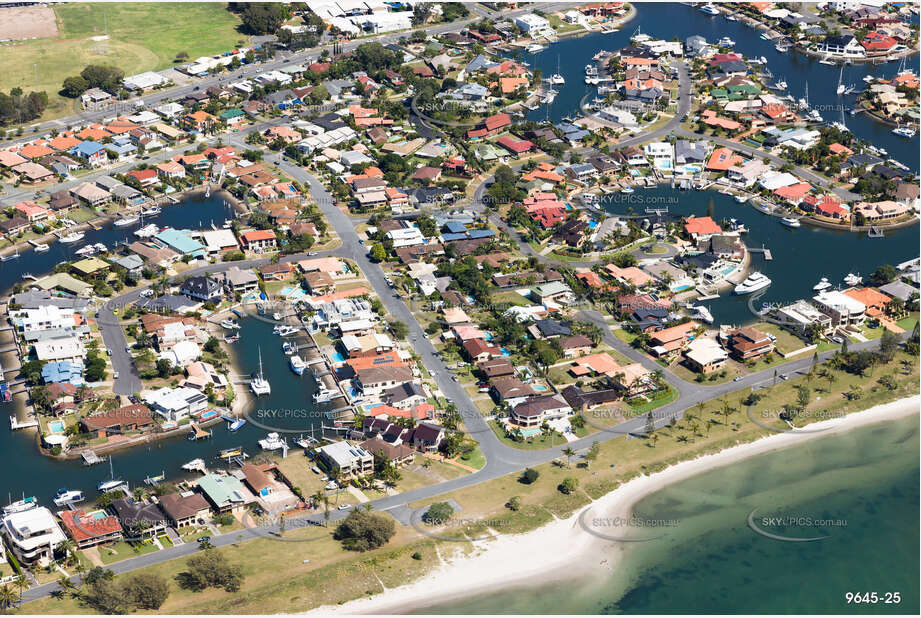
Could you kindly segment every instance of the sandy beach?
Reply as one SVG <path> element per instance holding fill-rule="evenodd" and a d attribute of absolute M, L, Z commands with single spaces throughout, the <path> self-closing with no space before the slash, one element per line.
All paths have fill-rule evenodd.
<path fill-rule="evenodd" d="M 568 577 L 599 567 L 602 553 L 606 560 L 605 569 L 612 569 L 622 552 L 622 544 L 604 542 L 584 530 L 579 521 L 581 510 L 565 520 L 558 520 L 525 534 L 499 537 L 475 544 L 474 550 L 455 558 L 443 555 L 443 566 L 417 581 L 394 589 L 389 589 L 371 598 L 358 599 L 338 606 L 323 606 L 312 610 L 307 614 L 383 614 L 398 613 L 488 591 L 493 592 L 504 586 L 519 585 L 533 586 L 557 577 L 559 567 L 565 567 Z M 713 454 L 680 463 L 654 474 L 633 479 L 589 505 L 595 515 L 629 518 L 636 503 L 646 496 L 672 483 L 757 455 L 800 444 L 806 441 L 839 433 L 863 426 L 892 420 L 920 412 L 921 396 L 914 396 L 837 418 L 808 425 L 810 433 L 780 433 L 749 443 L 738 445 Z"/>

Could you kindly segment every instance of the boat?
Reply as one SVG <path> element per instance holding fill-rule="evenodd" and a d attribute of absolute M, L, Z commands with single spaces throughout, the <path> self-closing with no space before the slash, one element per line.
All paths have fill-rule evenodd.
<path fill-rule="evenodd" d="M 821 115 L 816 109 L 811 109 L 807 115 L 809 119 L 815 122 L 823 122 L 824 120 Z"/>
<path fill-rule="evenodd" d="M 282 348 L 284 353 L 289 356 L 295 353 L 296 349 L 291 343 L 287 341 L 283 343 Z"/>
<path fill-rule="evenodd" d="M 103 481 L 97 484 L 97 490 L 104 492 L 108 492 L 116 489 L 124 485 L 124 481 L 116 479 L 114 479 L 107 481 Z"/>
<path fill-rule="evenodd" d="M 593 77 L 598 76 L 598 68 L 594 65 L 590 64 L 585 66 L 585 73 L 587 77 Z"/>
<path fill-rule="evenodd" d="M 313 403 L 323 403 L 331 401 L 342 396 L 341 392 L 335 389 L 329 389 L 321 386 L 318 392 L 313 395 Z"/>
<path fill-rule="evenodd" d="M 121 228 L 130 226 L 135 224 L 140 221 L 139 217 L 135 216 L 130 216 L 118 219 L 113 223 L 114 227 Z"/>
<path fill-rule="evenodd" d="M 265 438 L 258 441 L 259 444 L 262 449 L 270 451 L 280 449 L 286 450 L 288 447 L 286 440 L 281 438 L 278 432 L 269 432 Z"/>
<path fill-rule="evenodd" d="M 745 195 L 740 194 L 734 196 L 734 200 L 738 203 L 746 203 L 749 198 L 749 197 Z"/>
<path fill-rule="evenodd" d="M 883 230 L 876 226 L 872 226 L 870 230 L 869 230 L 867 234 L 868 238 L 881 238 L 885 236 Z"/>
<path fill-rule="evenodd" d="M 50 246 L 48 244 L 44 243 L 39 243 L 34 246 L 34 251 L 37 253 L 42 253 L 46 252 L 50 250 Z"/>
<path fill-rule="evenodd" d="M 778 90 L 785 90 L 789 87 L 786 81 L 782 79 L 774 84 L 774 88 Z"/>
<path fill-rule="evenodd" d="M 555 73 L 545 80 L 551 84 L 556 85 L 560 85 L 565 83 L 565 79 L 560 73 Z"/>
<path fill-rule="evenodd" d="M 721 46 L 730 47 L 734 47 L 735 43 L 732 39 L 727 36 L 720 39 L 719 38 L 718 45 Z"/>
<path fill-rule="evenodd" d="M 232 432 L 238 431 L 242 426 L 246 424 L 247 421 L 244 419 L 236 419 L 229 425 L 228 430 Z"/>
<path fill-rule="evenodd" d="M 20 501 L 12 502 L 3 508 L 3 514 L 6 515 L 28 511 L 38 506 L 37 500 L 35 496 L 24 497 Z"/>
<path fill-rule="evenodd" d="M 836 63 L 826 56 L 827 57 L 825 57 L 819 61 L 819 64 L 834 66 Z"/>
<path fill-rule="evenodd" d="M 96 251 L 92 245 L 88 245 L 79 249 L 75 251 L 75 255 L 82 256 L 80 257 L 85 257 L 93 255 Z"/>
<path fill-rule="evenodd" d="M 261 395 L 269 395 L 271 392 L 271 387 L 269 382 L 265 380 L 263 370 L 261 358 L 261 347 L 259 350 L 259 371 L 258 375 L 254 376 L 250 383 L 250 387 L 253 393 L 258 396 Z"/>
<path fill-rule="evenodd" d="M 905 126 L 901 126 L 892 130 L 893 134 L 908 138 L 912 138 L 916 135 L 916 131 L 909 127 Z"/>
<path fill-rule="evenodd" d="M 822 277 L 819 283 L 813 286 L 813 290 L 818 291 L 826 290 L 832 286 L 827 277 Z"/>
<path fill-rule="evenodd" d="M 790 46 L 783 43 L 776 43 L 775 46 L 776 51 L 780 53 L 786 53 L 790 48 Z"/>
<path fill-rule="evenodd" d="M 781 224 L 787 227 L 794 228 L 798 228 L 802 225 L 798 217 L 785 217 L 781 219 Z"/>
<path fill-rule="evenodd" d="M 727 15 L 726 16 L 726 20 L 729 21 L 733 22 L 737 21 L 737 19 L 734 15 L 730 14 L 729 14 Z"/>
<path fill-rule="evenodd" d="M 224 337 L 224 341 L 227 343 L 232 343 L 237 341 L 240 339 L 240 335 L 238 334 L 228 336 Z"/>
<path fill-rule="evenodd" d="M 712 4 L 708 3 L 701 7 L 699 11 L 707 15 L 714 16 L 719 15 L 720 12 L 717 7 Z"/>
<path fill-rule="evenodd" d="M 235 321 L 230 319 L 225 319 L 220 322 L 220 324 L 224 329 L 231 330 L 236 330 L 241 328 L 239 324 Z"/>
<path fill-rule="evenodd" d="M 294 373 L 298 375 L 302 375 L 307 366 L 306 362 L 299 356 L 299 355 L 295 354 L 290 357 L 289 362 L 290 367 Z"/>
<path fill-rule="evenodd" d="M 16 253 L 4 255 L 0 257 L 0 261 L 5 262 L 17 259 L 21 256 L 20 255 L 17 248 L 15 252 Z"/>
<path fill-rule="evenodd" d="M 555 89 L 549 89 L 545 94 L 542 100 L 542 103 L 549 104 L 553 102 L 555 98 L 558 93 Z"/>
<path fill-rule="evenodd" d="M 144 479 L 145 484 L 152 486 L 162 483 L 166 478 L 165 472 L 161 472 L 159 475 L 155 475 L 149 476 Z"/>
<path fill-rule="evenodd" d="M 153 224 L 149 224 L 135 231 L 134 235 L 140 238 L 149 238 L 155 236 L 159 232 L 159 228 Z"/>
<path fill-rule="evenodd" d="M 843 280 L 846 285 L 851 286 L 855 286 L 861 284 L 864 278 L 858 274 L 848 273 Z"/>
<path fill-rule="evenodd" d="M 629 186 L 625 186 L 620 189 L 620 193 L 623 194 L 631 194 L 635 192 L 635 191 L 636 190 Z"/>
<path fill-rule="evenodd" d="M 547 49 L 548 48 L 537 43 L 532 43 L 525 48 L 525 51 L 534 54 L 538 53 Z"/>
<path fill-rule="evenodd" d="M 142 216 L 155 216 L 161 214 L 162 210 L 159 206 L 154 205 L 154 206 L 144 210 L 141 212 Z"/>
<path fill-rule="evenodd" d="M 204 471 L 206 468 L 204 460 L 200 458 L 196 458 L 182 465 L 181 468 L 188 471 Z"/>
<path fill-rule="evenodd" d="M 703 321 L 707 323 L 713 323 L 714 319 L 709 309 L 703 306 L 699 305 L 696 306 L 689 303 L 686 307 L 690 313 L 692 318 Z"/>
<path fill-rule="evenodd" d="M 765 275 L 759 272 L 753 272 L 743 281 L 735 286 L 733 293 L 737 295 L 741 295 L 755 292 L 766 288 L 771 285 L 772 281 Z"/>
<path fill-rule="evenodd" d="M 85 233 L 81 231 L 77 231 L 69 234 L 59 239 L 62 244 L 72 244 L 80 241 L 85 237 Z"/>
<path fill-rule="evenodd" d="M 280 325 L 274 329 L 275 334 L 281 337 L 285 337 L 290 336 L 296 334 L 298 329 L 288 325 Z"/>
<path fill-rule="evenodd" d="M 82 491 L 76 490 L 68 490 L 65 488 L 60 488 L 53 497 L 54 504 L 61 507 L 81 502 L 85 500 L 85 497 Z"/>

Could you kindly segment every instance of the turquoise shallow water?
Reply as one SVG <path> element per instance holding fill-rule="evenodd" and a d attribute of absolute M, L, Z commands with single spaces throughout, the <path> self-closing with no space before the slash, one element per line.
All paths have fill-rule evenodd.
<path fill-rule="evenodd" d="M 651 495 L 636 505 L 635 514 L 648 520 L 678 520 L 660 539 L 631 545 L 619 569 L 576 580 L 561 572 L 558 581 L 535 589 L 514 588 L 462 601 L 416 609 L 417 613 L 617 613 L 640 614 L 669 613 L 884 613 L 917 614 L 919 609 L 918 527 L 919 515 L 919 422 L 917 416 L 895 422 L 871 426 L 756 457 L 691 478 Z M 900 592 L 901 604 L 848 605 L 846 593 Z M 782 542 L 758 535 L 748 527 L 748 514 L 756 508 L 755 524 L 761 529 L 780 536 L 803 538 L 828 535 L 817 542 Z M 812 517 L 813 524 L 796 521 L 770 522 L 765 516 Z"/>

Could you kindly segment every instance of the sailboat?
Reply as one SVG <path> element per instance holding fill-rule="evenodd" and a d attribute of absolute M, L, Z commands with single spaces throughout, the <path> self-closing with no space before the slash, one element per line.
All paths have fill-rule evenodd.
<path fill-rule="evenodd" d="M 253 376 L 250 385 L 252 392 L 256 395 L 267 395 L 271 393 L 271 387 L 268 381 L 264 377 L 261 355 L 261 348 L 259 348 L 259 370 L 258 375 Z"/>
<path fill-rule="evenodd" d="M 842 81 L 843 75 L 843 65 L 839 72 L 839 78 L 836 93 L 839 96 L 843 95 L 846 89 L 846 88 Z"/>
<path fill-rule="evenodd" d="M 124 481 L 114 478 L 113 462 L 112 457 L 109 457 L 110 469 L 110 480 L 102 481 L 97 484 L 97 490 L 104 492 L 109 492 L 125 484 Z"/>
<path fill-rule="evenodd" d="M 558 55 L 558 67 L 556 73 L 547 78 L 548 83 L 555 85 L 561 85 L 565 83 L 565 80 L 560 71 L 560 58 Z"/>
<path fill-rule="evenodd" d="M 0 261 L 4 262 L 9 261 L 16 259 L 18 259 L 20 256 L 19 252 L 17 247 L 14 254 L 8 254 L 1 257 L 0 256 Z"/>

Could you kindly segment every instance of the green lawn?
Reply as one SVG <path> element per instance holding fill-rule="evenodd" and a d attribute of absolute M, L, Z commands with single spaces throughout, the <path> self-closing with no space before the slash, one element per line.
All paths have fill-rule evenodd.
<path fill-rule="evenodd" d="M 185 51 L 191 60 L 204 55 L 213 55 L 233 48 L 247 37 L 237 32 L 238 18 L 227 11 L 224 4 L 212 3 L 63 3 L 53 7 L 58 21 L 59 38 L 27 41 L 5 46 L 0 54 L 0 91 L 7 92 L 18 85 L 27 91 L 36 89 L 47 92 L 50 101 L 42 119 L 72 115 L 78 111 L 73 100 L 58 95 L 64 78 L 78 74 L 88 64 L 113 64 L 131 75 L 150 70 L 158 70 L 171 67 L 177 53 Z M 89 38 L 106 34 L 111 38 L 104 41 L 93 41 Z"/>
<path fill-rule="evenodd" d="M 549 438 L 541 434 L 533 437 L 524 439 L 522 442 L 518 442 L 506 436 L 504 428 L 495 420 L 491 420 L 487 422 L 502 442 L 513 448 L 524 450 L 543 450 L 551 447 L 565 444 L 566 440 L 562 435 L 557 432 L 552 432 L 552 436 Z"/>
<path fill-rule="evenodd" d="M 474 450 L 458 459 L 459 462 L 476 469 L 481 469 L 486 463 L 486 459 L 478 446 Z"/>
<path fill-rule="evenodd" d="M 140 555 L 157 551 L 159 550 L 154 544 L 150 543 L 136 544 L 132 545 L 124 541 L 120 541 L 110 546 L 99 547 L 99 552 L 102 562 L 106 565 Z"/>

